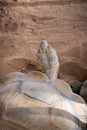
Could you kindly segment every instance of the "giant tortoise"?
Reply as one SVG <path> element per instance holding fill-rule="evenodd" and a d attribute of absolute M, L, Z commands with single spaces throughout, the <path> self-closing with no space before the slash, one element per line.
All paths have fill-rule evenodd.
<path fill-rule="evenodd" d="M 86 105 L 83 99 L 79 96 L 73 93 L 69 85 L 64 81 L 59 79 L 49 80 L 47 76 L 44 74 L 38 71 L 32 71 L 26 74 L 19 72 L 15 72 L 10 74 L 6 76 L 3 83 L 1 83 L 0 88 L 0 130 L 86 130 L 86 117 L 87 113 L 86 112 L 87 110 Z"/>

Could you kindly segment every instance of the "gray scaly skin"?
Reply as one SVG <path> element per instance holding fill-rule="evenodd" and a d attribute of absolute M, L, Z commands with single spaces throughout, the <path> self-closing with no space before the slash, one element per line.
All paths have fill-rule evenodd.
<path fill-rule="evenodd" d="M 59 71 L 59 62 L 58 58 L 57 53 L 54 48 L 50 45 L 48 43 L 46 40 L 43 40 L 38 50 L 37 58 L 38 60 L 38 70 L 42 71 L 43 72 L 47 75 L 50 80 L 52 80 L 57 79 L 57 78 Z"/>

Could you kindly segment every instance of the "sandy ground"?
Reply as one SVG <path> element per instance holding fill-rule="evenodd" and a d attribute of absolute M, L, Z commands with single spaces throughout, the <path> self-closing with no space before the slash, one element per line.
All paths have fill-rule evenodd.
<path fill-rule="evenodd" d="M 83 81 L 87 79 L 87 4 L 86 0 L 6 0 L 7 2 L 0 0 L 0 80 L 2 80 L 5 75 L 11 72 L 18 71 L 20 71 L 23 67 L 27 70 L 35 70 L 35 65 L 37 60 L 37 56 L 36 56 L 38 48 L 42 40 L 45 39 L 55 48 L 58 54 L 60 63 L 60 68 L 59 77 L 70 83 L 81 81 Z"/>

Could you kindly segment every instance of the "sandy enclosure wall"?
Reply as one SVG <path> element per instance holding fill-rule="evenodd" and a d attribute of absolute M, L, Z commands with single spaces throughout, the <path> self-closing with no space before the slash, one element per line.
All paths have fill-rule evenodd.
<path fill-rule="evenodd" d="M 30 69 L 35 69 L 35 63 L 37 59 L 36 54 L 37 54 L 37 50 L 42 40 L 42 39 L 46 39 L 56 50 L 58 54 L 60 62 L 60 71 L 59 76 L 70 83 L 75 82 L 79 81 L 77 80 L 84 81 L 87 77 L 87 1 L 85 0 L 5 0 L 0 0 L 0 79 L 1 79 L 7 74 L 14 71 L 19 71 L 23 68 L 27 69 L 26 70 Z"/>

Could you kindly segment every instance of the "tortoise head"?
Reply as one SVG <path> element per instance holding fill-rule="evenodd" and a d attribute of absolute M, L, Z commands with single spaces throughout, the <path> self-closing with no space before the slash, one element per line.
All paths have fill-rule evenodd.
<path fill-rule="evenodd" d="M 43 40 L 41 44 L 41 46 L 43 49 L 47 49 L 47 48 L 49 45 L 47 41 L 45 40 Z"/>

